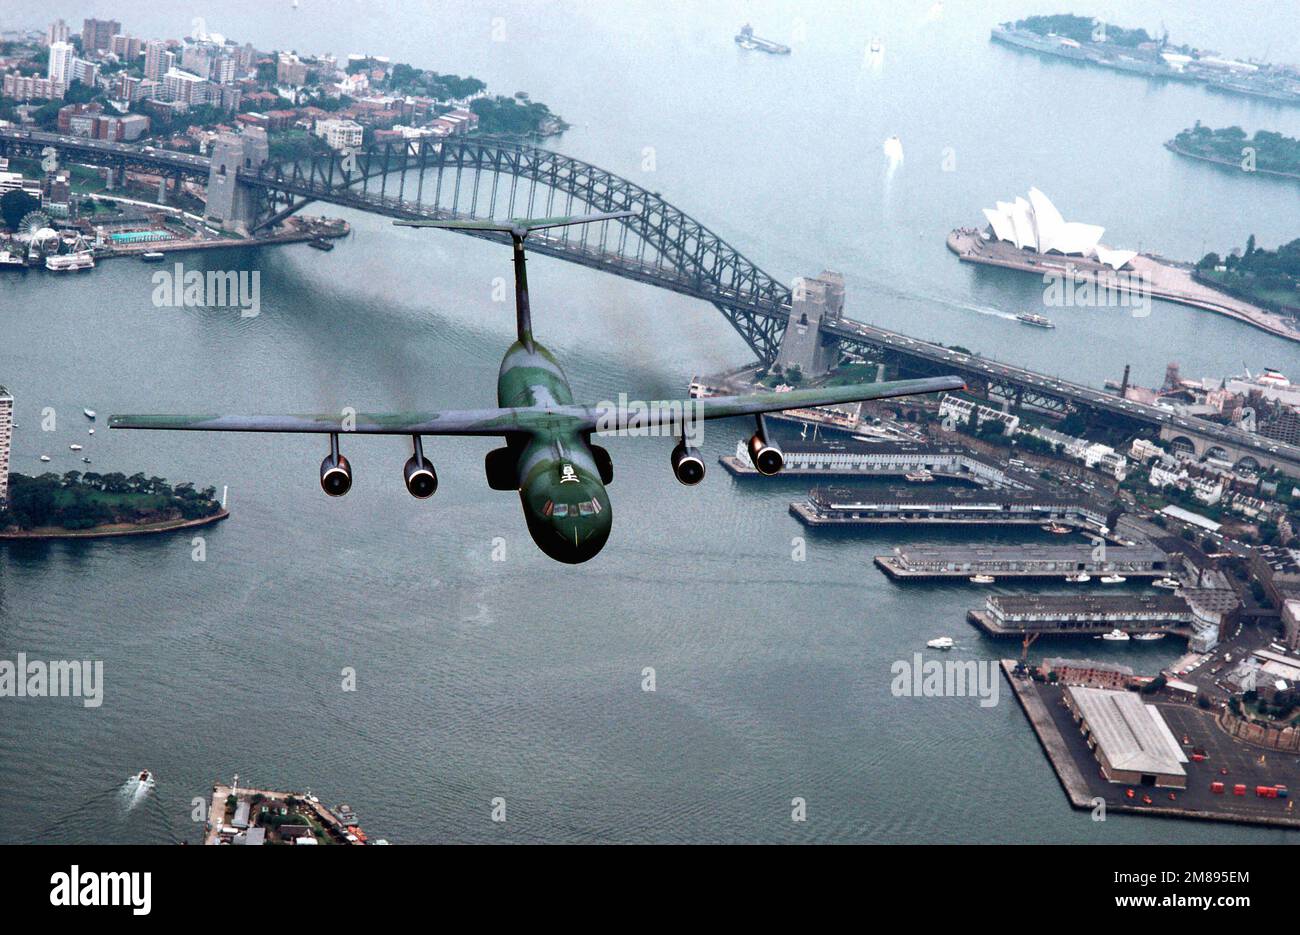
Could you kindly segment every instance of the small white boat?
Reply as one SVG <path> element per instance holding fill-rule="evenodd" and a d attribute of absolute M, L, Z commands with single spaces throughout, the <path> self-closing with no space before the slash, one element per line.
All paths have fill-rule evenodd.
<path fill-rule="evenodd" d="M 92 463 L 90 458 L 88 457 L 84 457 L 81 459 L 83 463 L 88 464 Z"/>
<path fill-rule="evenodd" d="M 1150 631 L 1132 635 L 1133 640 L 1146 642 L 1159 640 L 1164 638 L 1166 634 L 1161 631 Z"/>
<path fill-rule="evenodd" d="M 88 431 L 89 436 L 90 435 L 94 435 L 95 433 L 95 429 L 91 427 Z"/>
<path fill-rule="evenodd" d="M 968 579 L 971 583 L 980 584 L 990 584 L 995 582 L 995 577 L 984 574 L 976 574 Z"/>
<path fill-rule="evenodd" d="M 81 451 L 83 448 L 83 446 L 79 444 L 74 443 L 69 445 L 69 449 L 73 451 Z"/>
<path fill-rule="evenodd" d="M 1095 638 L 1109 641 L 1130 641 L 1129 634 L 1119 629 L 1113 629 L 1107 633 L 1101 635 Z"/>
<path fill-rule="evenodd" d="M 151 772 L 147 768 L 140 771 L 137 777 L 138 781 L 141 785 L 151 785 L 153 782 L 153 777 Z"/>
<path fill-rule="evenodd" d="M 1155 587 L 1173 590 L 1181 587 L 1181 583 L 1177 579 L 1167 576 L 1155 581 L 1151 583 Z"/>
<path fill-rule="evenodd" d="M 934 649 L 949 650 L 955 647 L 955 641 L 950 637 L 944 636 L 927 641 L 926 646 Z"/>
<path fill-rule="evenodd" d="M 88 408 L 84 408 L 83 413 L 87 418 L 91 420 L 95 420 L 97 416 L 96 411 Z"/>
<path fill-rule="evenodd" d="M 1082 572 L 1075 574 L 1067 575 L 1065 580 L 1070 583 L 1086 583 L 1091 580 L 1091 576 L 1086 572 Z"/>
<path fill-rule="evenodd" d="M 1099 579 L 1103 584 L 1114 584 L 1123 583 L 1127 580 L 1125 577 L 1118 574 L 1113 573 L 1104 576 Z"/>
<path fill-rule="evenodd" d="M 46 455 L 40 455 L 39 460 L 43 462 L 50 462 L 51 460 L 50 456 Z"/>
<path fill-rule="evenodd" d="M 158 251 L 148 251 L 141 254 L 140 255 L 141 260 L 145 262 L 161 262 L 165 257 L 165 253 Z"/>

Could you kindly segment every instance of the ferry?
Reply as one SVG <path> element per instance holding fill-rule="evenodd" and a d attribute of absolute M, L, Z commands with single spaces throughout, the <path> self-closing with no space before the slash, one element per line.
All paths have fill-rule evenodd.
<path fill-rule="evenodd" d="M 95 264 L 93 255 L 89 249 L 66 254 L 56 254 L 46 257 L 45 264 L 46 269 L 53 271 L 64 271 L 73 272 L 93 268 Z"/>
<path fill-rule="evenodd" d="M 1117 628 L 1095 638 L 1108 641 L 1129 641 L 1131 635 Z"/>
<path fill-rule="evenodd" d="M 1178 589 L 1182 584 L 1176 579 L 1168 576 L 1165 576 L 1151 583 L 1154 587 L 1173 590 Z"/>
<path fill-rule="evenodd" d="M 1103 584 L 1114 584 L 1123 583 L 1127 580 L 1125 577 L 1118 574 L 1113 573 L 1104 576 L 1099 579 Z"/>
<path fill-rule="evenodd" d="M 1146 642 L 1149 641 L 1156 641 L 1164 638 L 1166 634 L 1162 631 L 1149 631 L 1132 635 L 1133 640 Z"/>
<path fill-rule="evenodd" d="M 150 263 L 163 261 L 165 258 L 165 253 L 158 251 L 148 251 L 140 254 L 141 261 Z"/>
<path fill-rule="evenodd" d="M 955 647 L 955 641 L 950 637 L 944 636 L 927 641 L 926 646 L 934 649 L 949 650 Z"/>
<path fill-rule="evenodd" d="M 1091 580 L 1091 576 L 1086 572 L 1082 572 L 1066 576 L 1065 580 L 1070 583 L 1086 583 Z"/>
<path fill-rule="evenodd" d="M 25 268 L 25 261 L 20 254 L 13 253 L 7 250 L 0 250 L 0 267 L 11 266 Z"/>
<path fill-rule="evenodd" d="M 996 577 L 984 574 L 976 574 L 968 579 L 971 583 L 978 584 L 990 584 L 995 582 L 995 578 Z"/>
<path fill-rule="evenodd" d="M 1051 320 L 1041 315 L 1033 313 L 1024 313 L 1016 316 L 1016 320 L 1022 323 L 1032 326 L 1047 329 L 1054 329 L 1056 326 Z"/>

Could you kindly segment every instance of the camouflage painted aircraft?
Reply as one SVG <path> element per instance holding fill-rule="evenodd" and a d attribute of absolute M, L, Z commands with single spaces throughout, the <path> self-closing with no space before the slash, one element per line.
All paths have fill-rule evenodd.
<path fill-rule="evenodd" d="M 238 416 L 230 415 L 113 415 L 108 424 L 114 429 L 311 433 L 328 434 L 330 449 L 320 467 L 320 484 L 327 495 L 342 496 L 352 487 L 352 467 L 339 449 L 339 435 L 410 435 L 414 452 L 404 465 L 404 482 L 411 495 L 424 500 L 434 493 L 439 481 L 423 451 L 422 436 L 484 436 L 504 438 L 505 445 L 488 453 L 484 464 L 491 489 L 518 491 L 529 533 L 542 552 L 559 561 L 574 564 L 588 561 L 600 551 L 611 533 L 612 513 L 606 487 L 612 480 L 613 467 L 609 452 L 592 442 L 593 434 L 663 434 L 681 438 L 671 454 L 671 466 L 679 482 L 692 486 L 704 479 L 705 463 L 688 430 L 694 420 L 754 415 L 757 425 L 748 447 L 754 467 L 763 475 L 775 475 L 785 463 L 780 448 L 769 436 L 763 413 L 963 388 L 963 381 L 956 376 L 675 401 L 632 412 L 627 406 L 575 404 L 567 379 L 555 356 L 533 338 L 525 264 L 524 240 L 531 231 L 629 216 L 625 213 L 499 221 L 428 220 L 394 222 L 400 225 L 509 233 L 513 246 L 518 339 L 508 348 L 500 367 L 497 386 L 499 409 L 375 414 Z"/>

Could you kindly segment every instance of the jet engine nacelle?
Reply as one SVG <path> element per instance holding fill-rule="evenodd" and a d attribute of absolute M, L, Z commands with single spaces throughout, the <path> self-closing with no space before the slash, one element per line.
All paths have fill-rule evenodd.
<path fill-rule="evenodd" d="M 432 464 L 420 454 L 411 456 L 404 465 L 403 474 L 405 486 L 411 495 L 419 499 L 426 499 L 434 494 L 438 485 L 437 475 Z"/>
<path fill-rule="evenodd" d="M 683 442 L 679 442 L 671 453 L 671 463 L 673 471 L 678 481 L 684 485 L 692 486 L 701 482 L 705 475 L 705 465 L 702 457 L 697 448 L 686 446 Z"/>
<path fill-rule="evenodd" d="M 320 484 L 325 493 L 334 497 L 339 497 L 347 494 L 352 485 L 352 472 L 349 461 L 335 450 L 324 458 L 320 467 Z"/>
<path fill-rule="evenodd" d="M 767 433 L 761 428 L 750 437 L 748 444 L 748 451 L 752 462 L 757 470 L 765 476 L 771 476 L 777 474 L 784 467 L 784 456 L 778 444 L 767 437 Z"/>

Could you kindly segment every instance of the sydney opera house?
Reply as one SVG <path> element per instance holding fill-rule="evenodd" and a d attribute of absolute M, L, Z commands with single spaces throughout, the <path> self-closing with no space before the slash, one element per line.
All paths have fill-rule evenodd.
<path fill-rule="evenodd" d="M 1010 243 L 1023 250 L 1088 258 L 1116 269 L 1121 269 L 1137 255 L 1136 251 L 1111 249 L 1098 243 L 1105 230 L 1101 226 L 1066 220 L 1045 194 L 1035 188 L 1030 188 L 1027 199 L 1017 196 L 1014 202 L 997 201 L 995 208 L 984 208 L 983 212 L 991 227 L 992 237 Z"/>

